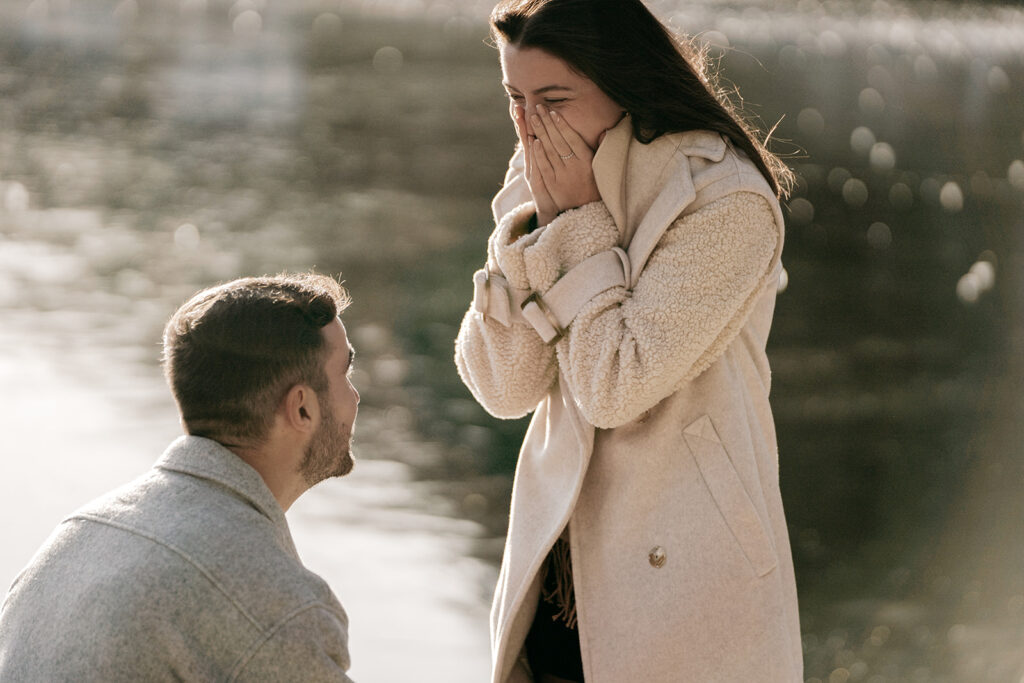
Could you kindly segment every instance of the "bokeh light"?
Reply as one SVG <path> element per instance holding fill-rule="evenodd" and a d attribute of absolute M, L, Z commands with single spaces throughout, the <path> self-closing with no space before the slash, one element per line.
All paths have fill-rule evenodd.
<path fill-rule="evenodd" d="M 232 23 L 232 27 L 235 35 L 244 38 L 251 38 L 259 35 L 262 31 L 263 21 L 260 13 L 253 9 L 245 9 L 237 14 Z"/>
<path fill-rule="evenodd" d="M 956 213 L 962 211 L 964 206 L 964 194 L 959 184 L 953 181 L 947 181 L 941 188 L 939 192 L 939 202 L 945 211 L 951 213 Z"/>
<path fill-rule="evenodd" d="M 373 56 L 373 68 L 378 72 L 384 74 L 394 74 L 401 70 L 403 64 L 404 58 L 402 53 L 399 49 L 392 46 L 385 46 L 378 49 Z"/>
<path fill-rule="evenodd" d="M 491 0 L 186 0 L 146 1 L 19 0 L 0 4 L 0 342 L 0 374 L 11 351 L 48 349 L 59 375 L 106 394 L 114 378 L 152 376 L 163 391 L 153 344 L 169 311 L 200 286 L 247 274 L 311 268 L 343 273 L 357 302 L 344 315 L 360 357 L 352 377 L 363 395 L 360 416 L 369 512 L 337 514 L 344 501 L 325 494 L 317 521 L 337 535 L 339 518 L 367 540 L 419 523 L 433 531 L 400 548 L 456 544 L 456 566 L 474 565 L 483 579 L 459 581 L 428 623 L 465 609 L 476 615 L 475 632 L 486 634 L 486 605 L 500 556 L 513 466 L 525 423 L 491 419 L 468 393 L 452 368 L 451 345 L 467 303 L 467 283 L 486 253 L 490 198 L 500 184 L 513 143 L 495 54 L 485 43 Z M 1024 249 L 1024 11 L 1011 5 L 866 0 L 709 1 L 650 0 L 650 6 L 706 45 L 727 89 L 735 83 L 752 121 L 774 131 L 771 144 L 798 175 L 785 209 L 786 237 L 769 353 L 781 475 L 800 589 L 806 674 L 810 681 L 959 683 L 1021 681 L 1024 599 L 1020 467 Z M 353 617 L 361 638 L 394 638 L 396 626 Z M 372 553 L 372 579 L 396 583 L 380 554 Z M 35 430 L 47 437 L 72 427 L 76 411 L 62 410 L 60 430 Z M 446 583 L 438 572 L 418 592 L 428 596 Z M 47 392 L 46 407 L 66 393 L 64 383 Z M 338 555 L 345 543 L 324 543 L 317 551 Z M 487 643 L 461 644 L 485 660 Z M 129 407 L 158 405 L 159 392 Z M 79 347 L 103 361 L 80 362 Z"/>
<path fill-rule="evenodd" d="M 853 130 L 850 136 L 850 148 L 857 154 L 865 155 L 869 154 L 877 139 L 871 129 L 865 126 L 859 126 Z"/>
<path fill-rule="evenodd" d="M 869 162 L 873 170 L 877 172 L 885 172 L 893 170 L 896 165 L 896 157 L 895 152 L 890 144 L 883 142 L 873 144 L 869 153 Z"/>
<path fill-rule="evenodd" d="M 841 194 L 845 184 L 852 176 L 851 172 L 847 169 L 842 167 L 835 167 L 828 172 L 827 181 L 829 187 L 834 193 Z"/>
<path fill-rule="evenodd" d="M 797 123 L 801 133 L 808 138 L 816 138 L 822 135 L 825 130 L 825 120 L 819 110 L 809 107 L 801 110 L 798 115 Z"/>
<path fill-rule="evenodd" d="M 988 260 L 977 260 L 970 268 L 958 281 L 956 287 L 956 294 L 961 301 L 966 304 L 974 304 L 985 293 L 992 289 L 995 283 L 995 265 Z"/>
<path fill-rule="evenodd" d="M 197 227 L 193 224 L 189 223 L 185 223 L 175 229 L 173 238 L 176 246 L 183 250 L 189 251 L 197 249 L 200 245 L 200 234 Z"/>
<path fill-rule="evenodd" d="M 322 40 L 326 40 L 337 39 L 341 33 L 343 23 L 341 17 L 335 13 L 331 12 L 325 12 L 317 15 L 312 24 L 312 28 L 315 38 Z"/>
<path fill-rule="evenodd" d="M 843 184 L 842 195 L 845 202 L 850 206 L 856 208 L 862 207 L 867 202 L 869 195 L 868 187 L 863 181 L 857 178 L 850 178 Z"/>
<path fill-rule="evenodd" d="M 884 113 L 885 109 L 885 100 L 878 90 L 868 87 L 861 91 L 858 97 L 858 105 L 860 109 L 865 115 L 872 116 L 878 116 Z"/>
<path fill-rule="evenodd" d="M 1007 173 L 1007 180 L 1016 190 L 1024 191 L 1024 161 L 1017 159 L 1010 163 Z"/>
<path fill-rule="evenodd" d="M 814 207 L 812 203 L 806 199 L 801 197 L 797 197 L 789 201 L 788 205 L 792 223 L 796 225 L 808 225 L 813 222 L 814 216 Z"/>
<path fill-rule="evenodd" d="M 903 211 L 909 210 L 913 205 L 913 191 L 908 185 L 902 182 L 897 182 L 890 187 L 889 194 L 889 199 L 890 203 L 895 209 Z"/>
<path fill-rule="evenodd" d="M 892 242 L 892 235 L 889 226 L 882 222 L 876 222 L 871 224 L 867 231 L 867 238 L 868 242 L 874 249 L 881 250 L 888 248 Z"/>

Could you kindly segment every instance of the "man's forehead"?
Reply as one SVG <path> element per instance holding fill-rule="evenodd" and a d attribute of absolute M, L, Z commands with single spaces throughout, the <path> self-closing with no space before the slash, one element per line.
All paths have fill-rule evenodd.
<path fill-rule="evenodd" d="M 338 349 L 347 355 L 350 347 L 346 331 L 340 318 L 336 318 L 321 329 L 327 346 L 333 351 Z"/>

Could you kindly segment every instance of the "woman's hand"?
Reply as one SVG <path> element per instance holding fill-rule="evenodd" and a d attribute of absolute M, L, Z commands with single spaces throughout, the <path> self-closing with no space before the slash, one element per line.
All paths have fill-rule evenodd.
<path fill-rule="evenodd" d="M 557 210 L 546 222 L 538 211 L 538 223 L 544 225 L 560 212 L 576 208 L 601 199 L 592 167 L 594 152 L 585 141 L 557 112 L 551 111 L 542 105 L 537 105 L 537 112 L 531 115 L 530 124 L 536 138 L 533 143 L 531 153 L 534 175 L 539 175 L 541 183 Z M 532 189 L 534 182 L 529 181 L 529 172 L 527 177 Z"/>
<path fill-rule="evenodd" d="M 525 157 L 525 173 L 527 182 L 534 200 L 537 213 L 538 226 L 544 226 L 557 216 L 560 210 L 552 198 L 536 165 L 533 142 L 537 141 L 527 132 L 525 113 L 525 109 L 523 105 L 511 102 L 512 116 L 520 142 L 524 149 Z"/>

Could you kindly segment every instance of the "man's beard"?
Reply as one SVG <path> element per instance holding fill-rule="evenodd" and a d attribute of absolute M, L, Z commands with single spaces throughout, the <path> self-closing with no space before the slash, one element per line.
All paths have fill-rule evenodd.
<path fill-rule="evenodd" d="M 329 406 L 321 406 L 322 421 L 317 431 L 310 440 L 299 468 L 300 473 L 305 481 L 310 487 L 328 478 L 345 476 L 352 470 L 354 463 L 351 452 L 351 431 L 348 427 L 340 428 Z"/>

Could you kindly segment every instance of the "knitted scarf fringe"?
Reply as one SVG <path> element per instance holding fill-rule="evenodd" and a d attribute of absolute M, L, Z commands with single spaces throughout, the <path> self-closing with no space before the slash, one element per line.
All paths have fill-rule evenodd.
<path fill-rule="evenodd" d="M 551 620 L 562 620 L 568 628 L 575 629 L 577 625 L 577 618 L 574 591 L 570 547 L 566 541 L 560 538 L 555 543 L 548 558 L 547 575 L 542 596 L 545 601 L 559 609 Z"/>

